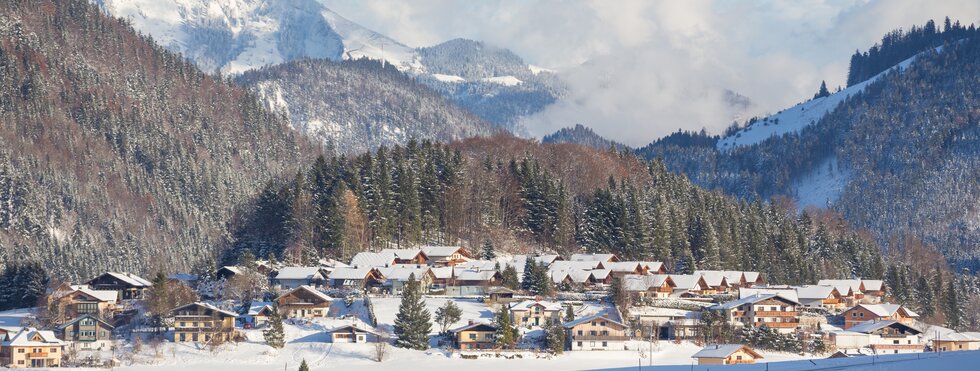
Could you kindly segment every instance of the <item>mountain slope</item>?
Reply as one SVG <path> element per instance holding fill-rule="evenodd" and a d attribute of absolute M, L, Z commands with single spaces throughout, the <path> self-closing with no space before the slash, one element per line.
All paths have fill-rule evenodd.
<path fill-rule="evenodd" d="M 623 144 L 607 139 L 595 133 L 592 129 L 578 123 L 575 127 L 563 128 L 551 134 L 542 137 L 541 143 L 566 143 L 577 144 L 586 146 L 601 150 L 607 150 L 611 147 L 620 150 L 627 148 Z"/>
<path fill-rule="evenodd" d="M 951 28 L 948 32 L 969 37 L 920 51 L 903 69 L 895 68 L 877 78 L 816 119 L 782 135 L 720 151 L 713 146 L 658 144 L 641 149 L 646 157 L 663 157 L 671 169 L 688 175 L 698 183 L 744 197 L 786 195 L 815 206 L 830 207 L 840 212 L 854 226 L 870 230 L 884 247 L 896 247 L 909 237 L 920 239 L 940 250 L 956 265 L 977 269 L 980 243 L 980 155 L 980 98 L 977 93 L 980 59 L 980 34 L 972 27 Z M 756 121 L 748 130 L 755 130 L 764 123 Z M 884 50 L 884 54 L 903 54 L 894 51 Z"/>
<path fill-rule="evenodd" d="M 538 112 L 556 100 L 563 90 L 556 74 L 551 71 L 530 66 L 510 51 L 463 39 L 452 40 L 432 47 L 416 49 L 354 23 L 313 0 L 92 0 L 112 15 L 127 19 L 138 29 L 153 36 L 161 44 L 188 57 L 204 70 L 235 74 L 262 67 L 307 58 L 328 59 L 336 61 L 364 58 L 379 60 L 413 76 L 477 115 L 506 129 L 521 132 L 518 117 Z"/>
<path fill-rule="evenodd" d="M 269 179 L 294 172 L 295 164 L 308 157 L 310 145 L 290 132 L 284 119 L 262 108 L 258 100 L 242 88 L 216 80 L 134 32 L 127 24 L 105 16 L 98 8 L 80 0 L 39 3 L 15 0 L 0 3 L 0 190 L 0 262 L 37 260 L 47 265 L 57 277 L 80 278 L 101 270 L 128 270 L 146 273 L 160 269 L 185 270 L 212 257 L 225 242 L 224 226 L 236 207 Z"/>
<path fill-rule="evenodd" d="M 236 78 L 237 82 L 258 92 L 272 110 L 281 110 L 287 114 L 294 128 L 326 146 L 332 152 L 352 154 L 375 149 L 382 145 L 406 144 L 411 138 L 450 141 L 478 135 L 487 135 L 500 131 L 497 127 L 457 107 L 434 91 L 392 68 L 382 68 L 381 64 L 371 60 L 332 62 L 328 60 L 301 60 L 247 72 Z"/>

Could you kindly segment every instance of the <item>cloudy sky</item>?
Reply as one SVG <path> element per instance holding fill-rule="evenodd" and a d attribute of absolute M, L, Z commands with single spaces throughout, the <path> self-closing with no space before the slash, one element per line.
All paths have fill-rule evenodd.
<path fill-rule="evenodd" d="M 528 119 L 526 126 L 538 136 L 578 122 L 590 126 L 603 135 L 633 145 L 642 145 L 678 129 L 721 131 L 736 118 L 744 119 L 789 107 L 814 93 L 823 79 L 832 89 L 845 83 L 849 57 L 857 49 L 865 50 L 890 30 L 918 25 L 934 18 L 940 26 L 945 15 L 967 24 L 980 21 L 980 0 L 809 0 L 787 1 L 691 0 L 677 1 L 609 0 L 581 1 L 528 0 L 319 0 L 341 15 L 411 46 L 429 46 L 457 37 L 474 39 L 509 48 L 530 63 L 559 70 L 571 86 L 568 96 L 542 113 Z M 732 92 L 749 98 L 753 104 L 747 108 L 735 108 L 728 102 Z"/>

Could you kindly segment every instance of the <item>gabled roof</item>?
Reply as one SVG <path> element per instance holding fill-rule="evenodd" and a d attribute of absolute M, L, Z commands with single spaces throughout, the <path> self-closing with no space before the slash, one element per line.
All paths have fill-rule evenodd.
<path fill-rule="evenodd" d="M 75 292 L 79 292 L 89 296 L 99 301 L 111 303 L 116 303 L 118 300 L 118 292 L 114 290 L 98 290 L 92 289 L 87 286 L 79 286 L 73 293 L 67 294 L 70 295 Z"/>
<path fill-rule="evenodd" d="M 94 320 L 102 324 L 106 327 L 110 329 L 114 329 L 113 325 L 91 314 L 85 314 L 69 321 L 66 323 L 59 326 L 58 327 L 59 330 L 62 330 L 78 322 L 83 319 L 89 318 Z"/>
<path fill-rule="evenodd" d="M 707 284 L 704 280 L 702 275 L 697 275 L 671 274 L 673 275 L 668 275 L 675 284 L 675 289 L 690 290 L 700 288 L 699 283 L 701 283 L 707 286 Z"/>
<path fill-rule="evenodd" d="M 379 335 L 379 333 L 371 329 L 359 327 L 351 324 L 343 325 L 325 331 L 328 333 L 344 332 L 359 333 L 366 333 L 374 335 Z"/>
<path fill-rule="evenodd" d="M 615 254 L 599 254 L 585 253 L 583 254 L 573 254 L 569 260 L 574 261 L 591 261 L 612 262 L 618 260 Z"/>
<path fill-rule="evenodd" d="M 15 334 L 9 335 L 8 340 L 0 342 L 0 346 L 8 347 L 15 346 L 61 346 L 66 344 L 62 340 L 58 339 L 52 331 L 40 330 L 28 327 L 30 328 L 23 328 Z"/>
<path fill-rule="evenodd" d="M 876 315 L 882 317 L 892 316 L 893 315 L 900 311 L 903 312 L 905 317 L 918 317 L 918 314 L 899 304 L 889 304 L 860 304 L 848 310 L 849 311 L 861 306 Z"/>
<path fill-rule="evenodd" d="M 409 266 L 382 268 L 378 268 L 378 270 L 386 279 L 394 281 L 408 281 L 412 274 L 414 274 L 416 280 L 421 280 L 423 276 L 431 273 L 431 269 L 427 267 L 416 267 L 414 264 Z"/>
<path fill-rule="evenodd" d="M 215 272 L 221 272 L 219 271 L 225 270 L 232 273 L 237 275 L 242 273 L 241 269 L 237 266 L 222 266 Z"/>
<path fill-rule="evenodd" d="M 762 277 L 760 273 L 758 272 L 744 271 L 742 272 L 747 282 L 758 282 Z"/>
<path fill-rule="evenodd" d="M 605 269 L 605 263 L 600 261 L 556 261 L 549 266 L 549 271 L 563 271 L 580 270 Z"/>
<path fill-rule="evenodd" d="M 595 270 L 585 271 L 590 274 L 594 280 L 603 280 L 607 279 L 612 272 L 610 269 L 593 269 Z"/>
<path fill-rule="evenodd" d="M 226 316 L 238 317 L 238 314 L 236 313 L 224 310 L 217 307 L 208 303 L 200 302 L 196 302 L 177 307 L 171 310 L 171 314 L 185 308 L 194 306 L 204 308 Z"/>
<path fill-rule="evenodd" d="M 416 258 L 419 254 L 423 254 L 421 249 L 383 249 L 380 253 L 388 253 L 393 254 L 395 258 L 403 260 L 412 259 Z"/>
<path fill-rule="evenodd" d="M 491 323 L 477 322 L 475 323 L 471 323 L 467 325 L 450 330 L 450 332 L 454 333 L 458 333 L 458 332 L 471 330 L 476 331 L 496 331 L 497 327 Z"/>
<path fill-rule="evenodd" d="M 818 281 L 818 285 L 829 285 L 833 286 L 838 287 L 838 291 L 842 292 L 840 286 L 847 286 L 855 293 L 861 292 L 863 290 L 861 288 L 862 284 L 860 279 L 824 279 Z"/>
<path fill-rule="evenodd" d="M 941 334 L 934 340 L 942 341 L 965 342 L 980 342 L 980 333 L 972 332 L 966 332 L 962 333 L 954 332 L 949 333 Z"/>
<path fill-rule="evenodd" d="M 473 270 L 495 270 L 498 265 L 498 261 L 482 260 L 471 260 L 455 265 L 456 268 L 470 269 Z M 502 270 L 504 267 L 502 264 L 500 267 Z"/>
<path fill-rule="evenodd" d="M 313 267 L 294 266 L 290 267 L 284 267 L 280 269 L 275 277 L 278 280 L 312 280 L 318 277 L 324 278 L 320 267 Z"/>
<path fill-rule="evenodd" d="M 458 269 L 454 270 L 455 278 L 461 281 L 489 281 L 499 275 L 499 273 L 495 271 L 478 271 L 466 269 Z"/>
<path fill-rule="evenodd" d="M 712 310 L 727 309 L 733 309 L 745 304 L 751 304 L 770 299 L 774 299 L 793 304 L 800 304 L 794 300 L 781 296 L 783 295 L 772 293 L 774 294 L 758 294 L 735 300 L 723 303 L 710 307 Z"/>
<path fill-rule="evenodd" d="M 797 294 L 800 300 L 808 300 L 825 299 L 835 295 L 833 294 L 841 295 L 834 286 L 808 285 L 806 286 L 801 286 L 796 288 Z"/>
<path fill-rule="evenodd" d="M 594 320 L 603 320 L 609 323 L 617 325 L 624 328 L 628 327 L 622 323 L 618 321 L 613 320 L 603 315 L 591 315 L 567 322 L 562 325 L 566 328 L 571 328 L 580 324 L 593 321 Z"/>
<path fill-rule="evenodd" d="M 434 267 L 430 269 L 436 279 L 449 279 L 453 277 L 454 267 L 450 266 L 445 267 Z"/>
<path fill-rule="evenodd" d="M 274 303 L 270 302 L 261 302 L 253 301 L 250 305 L 247 315 L 251 316 L 255 316 L 260 314 L 263 310 L 267 308 L 272 311 Z"/>
<path fill-rule="evenodd" d="M 276 298 L 276 301 L 284 297 L 293 293 L 301 291 L 309 293 L 315 297 L 327 302 L 333 301 L 333 298 L 321 292 L 310 286 L 306 285 L 301 285 L 283 294 Z"/>
<path fill-rule="evenodd" d="M 742 298 L 749 297 L 754 295 L 777 294 L 792 301 L 799 302 L 799 298 L 796 288 L 786 287 L 767 287 L 739 288 L 739 297 Z"/>
<path fill-rule="evenodd" d="M 693 275 L 701 275 L 704 279 L 706 284 L 711 287 L 726 287 L 730 285 L 723 271 L 700 271 L 702 272 L 695 271 Z"/>
<path fill-rule="evenodd" d="M 881 291 L 883 288 L 883 281 L 881 280 L 862 280 L 862 283 L 866 291 Z"/>
<path fill-rule="evenodd" d="M 653 275 L 625 275 L 623 278 L 623 286 L 626 291 L 647 291 L 652 288 L 660 288 L 665 282 L 672 286 L 675 285 L 674 284 L 669 275 L 662 275 L 657 274 Z"/>
<path fill-rule="evenodd" d="M 640 265 L 653 272 L 658 272 L 664 269 L 663 262 L 651 261 L 643 261 L 638 263 L 640 263 Z"/>
<path fill-rule="evenodd" d="M 431 258 L 436 259 L 440 257 L 447 257 L 453 254 L 458 252 L 463 255 L 467 255 L 466 250 L 461 247 L 457 246 L 423 246 L 422 250 L 425 254 Z"/>
<path fill-rule="evenodd" d="M 724 277 L 729 285 L 739 284 L 745 277 L 744 273 L 740 271 L 705 270 L 697 270 L 692 273 L 696 275 L 699 274 L 703 275 L 710 286 L 719 286 L 711 282 L 716 282 L 720 280 L 720 277 Z"/>
<path fill-rule="evenodd" d="M 871 320 L 862 322 L 847 329 L 846 331 L 869 334 L 887 327 L 902 328 L 914 335 L 920 334 L 921 331 L 913 327 L 894 320 L 886 320 L 882 321 L 874 320 Z"/>
<path fill-rule="evenodd" d="M 380 273 L 376 268 L 368 267 L 359 268 L 345 267 L 340 267 L 342 268 L 337 268 L 329 274 L 329 279 L 333 280 L 350 279 L 358 279 L 356 280 L 364 279 L 373 271 Z"/>
<path fill-rule="evenodd" d="M 632 262 L 613 262 L 603 263 L 605 269 L 611 270 L 613 272 L 634 272 L 642 269 L 640 263 L 634 261 Z"/>
<path fill-rule="evenodd" d="M 396 257 L 394 253 L 388 252 L 358 252 L 352 259 L 349 265 L 352 267 L 362 268 L 379 267 L 386 267 L 394 264 Z"/>
<path fill-rule="evenodd" d="M 152 282 L 145 279 L 134 274 L 129 273 L 111 272 L 106 272 L 88 281 L 90 282 L 100 277 L 108 275 L 116 279 L 129 285 L 135 287 L 139 287 L 146 288 L 152 286 Z"/>
<path fill-rule="evenodd" d="M 759 353 L 744 345 L 738 344 L 720 344 L 718 345 L 709 345 L 704 348 L 693 355 L 692 358 L 726 358 L 739 351 L 742 350 L 756 358 L 763 358 Z"/>
<path fill-rule="evenodd" d="M 512 304 L 510 307 L 511 310 L 530 310 L 536 306 L 541 306 L 544 310 L 549 311 L 559 311 L 563 310 L 563 306 L 558 302 L 542 300 L 541 301 L 533 300 L 526 300 L 521 302 Z"/>

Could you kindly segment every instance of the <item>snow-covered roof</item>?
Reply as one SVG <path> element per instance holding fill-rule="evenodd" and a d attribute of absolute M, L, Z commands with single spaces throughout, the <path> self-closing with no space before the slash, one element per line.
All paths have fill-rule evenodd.
<path fill-rule="evenodd" d="M 329 279 L 333 280 L 348 279 L 362 279 L 366 278 L 371 271 L 376 269 L 371 267 L 361 267 L 357 268 L 349 267 L 342 267 L 336 269 L 329 274 Z"/>
<path fill-rule="evenodd" d="M 5 347 L 18 346 L 22 347 L 39 346 L 43 347 L 54 346 L 62 346 L 66 343 L 56 337 L 53 331 L 43 330 L 39 330 L 35 328 L 28 327 L 22 329 L 15 334 L 9 337 L 6 341 L 0 342 L 0 345 Z"/>
<path fill-rule="evenodd" d="M 845 286 L 849 288 L 856 293 L 861 291 L 861 279 L 847 279 L 843 280 L 833 279 L 823 279 L 818 281 L 818 285 L 824 286 L 827 285 L 838 287 L 839 292 L 841 286 Z M 843 293 L 843 291 L 840 292 Z"/>
<path fill-rule="evenodd" d="M 785 298 L 795 302 L 799 302 L 799 297 L 796 289 L 789 287 L 759 287 L 757 288 L 739 288 L 739 297 L 742 298 L 758 295 L 771 294 L 777 294 Z"/>
<path fill-rule="evenodd" d="M 717 345 L 709 345 L 704 348 L 693 355 L 692 358 L 726 358 L 735 353 L 744 349 L 745 352 L 750 354 L 757 358 L 763 358 L 761 355 L 745 345 L 737 344 L 719 344 Z"/>
<path fill-rule="evenodd" d="M 459 252 L 464 248 L 457 246 L 423 246 L 422 250 L 425 254 L 431 258 L 436 259 L 440 257 L 446 257 L 450 256 L 455 253 Z"/>
<path fill-rule="evenodd" d="M 862 280 L 865 290 L 872 291 L 881 291 L 883 287 L 883 281 L 881 280 Z"/>
<path fill-rule="evenodd" d="M 196 275 L 188 273 L 173 273 L 169 275 L 168 274 L 168 279 L 181 281 L 188 282 L 197 280 L 198 278 Z"/>
<path fill-rule="evenodd" d="M 368 333 L 374 335 L 379 335 L 379 333 L 371 329 L 360 327 L 356 325 L 350 324 L 342 325 L 325 331 L 328 333 L 343 332 L 355 332 Z"/>
<path fill-rule="evenodd" d="M 605 263 L 598 261 L 554 261 L 549 267 L 549 271 L 559 271 L 582 270 L 588 270 L 605 268 Z"/>
<path fill-rule="evenodd" d="M 222 267 L 218 269 L 218 271 L 225 270 L 227 270 L 232 273 L 237 275 L 242 273 L 241 269 L 237 266 L 222 266 Z"/>
<path fill-rule="evenodd" d="M 836 290 L 835 286 L 807 285 L 805 286 L 796 287 L 797 294 L 800 300 L 808 300 L 825 299 L 831 296 Z"/>
<path fill-rule="evenodd" d="M 131 286 L 136 287 L 151 287 L 153 283 L 143 278 L 131 273 L 107 272 L 102 275 L 108 275 Z"/>
<path fill-rule="evenodd" d="M 758 272 L 744 271 L 742 272 L 747 282 L 757 282 L 761 277 L 760 273 Z"/>
<path fill-rule="evenodd" d="M 697 270 L 693 272 L 694 275 L 700 274 L 705 276 L 705 278 L 710 286 L 718 286 L 712 283 L 720 281 L 720 277 L 724 277 L 728 284 L 739 284 L 744 277 L 744 272 L 738 271 L 707 270 Z"/>
<path fill-rule="evenodd" d="M 570 258 L 571 261 L 593 261 L 610 262 L 617 259 L 614 254 L 598 254 L 586 253 L 584 254 L 573 254 Z"/>
<path fill-rule="evenodd" d="M 655 272 L 661 271 L 663 268 L 663 262 L 651 261 L 640 261 L 639 264 L 650 271 Z"/>
<path fill-rule="evenodd" d="M 490 323 L 480 322 L 475 322 L 453 329 L 449 332 L 456 333 L 463 331 L 470 330 L 474 329 L 478 327 L 486 327 L 485 330 L 488 331 L 494 331 L 498 328 L 494 324 Z"/>
<path fill-rule="evenodd" d="M 471 260 L 455 265 L 455 267 L 459 268 L 475 270 L 495 270 L 498 265 L 498 261 L 482 260 Z M 502 269 L 505 267 L 501 266 L 500 268 Z"/>
<path fill-rule="evenodd" d="M 464 270 L 455 270 L 455 275 L 457 280 L 468 281 L 489 281 L 494 278 L 497 273 L 496 271 L 486 271 Z"/>
<path fill-rule="evenodd" d="M 700 288 L 698 283 L 703 281 L 703 276 L 699 275 L 677 274 L 673 274 L 669 276 L 676 286 L 675 287 L 676 289 L 689 290 L 693 289 Z"/>
<path fill-rule="evenodd" d="M 393 254 L 397 259 L 413 259 L 417 257 L 422 251 L 421 249 L 383 249 L 381 252 L 382 254 L 387 253 Z"/>
<path fill-rule="evenodd" d="M 83 319 L 88 318 L 92 319 L 101 323 L 106 327 L 111 329 L 115 327 L 106 321 L 98 317 L 91 314 L 84 314 L 69 321 L 57 327 L 59 330 L 63 330 L 63 329 L 68 327 Z"/>
<path fill-rule="evenodd" d="M 275 277 L 277 280 L 281 280 L 285 279 L 290 280 L 308 280 L 315 279 L 319 274 L 322 278 L 320 267 L 313 267 L 294 266 L 290 267 L 284 267 L 280 269 Z"/>
<path fill-rule="evenodd" d="M 359 252 L 351 260 L 350 266 L 359 268 L 382 267 L 386 267 L 394 264 L 396 257 L 394 253 L 388 252 Z"/>
<path fill-rule="evenodd" d="M 638 317 L 660 317 L 683 318 L 687 318 L 693 311 L 673 308 L 653 307 L 632 307 L 629 312 L 632 315 Z"/>
<path fill-rule="evenodd" d="M 623 278 L 623 285 L 625 290 L 630 291 L 647 291 L 651 288 L 659 288 L 669 279 L 669 275 L 625 275 Z"/>
<path fill-rule="evenodd" d="M 225 315 L 234 317 L 238 317 L 238 314 L 233 312 L 221 309 L 209 303 L 201 302 L 196 302 L 188 304 L 172 309 L 171 312 L 175 312 L 181 309 L 193 306 L 196 306 L 208 309 Z"/>
<path fill-rule="evenodd" d="M 116 303 L 118 299 L 118 292 L 114 290 L 98 290 L 92 289 L 86 286 L 82 286 L 76 289 L 77 292 L 81 292 L 94 298 L 101 301 L 112 303 Z"/>
<path fill-rule="evenodd" d="M 613 262 L 603 263 L 605 269 L 610 270 L 614 272 L 634 272 L 640 269 L 641 266 L 639 262 L 631 261 L 633 262 Z"/>
<path fill-rule="evenodd" d="M 418 267 L 411 265 L 412 266 L 407 266 L 383 268 L 377 268 L 386 279 L 394 281 L 408 281 L 412 274 L 414 274 L 416 280 L 420 280 L 425 275 L 431 271 L 431 269 L 427 267 Z"/>
<path fill-rule="evenodd" d="M 892 304 L 887 303 L 883 304 L 860 304 L 855 307 L 862 307 L 876 315 L 882 317 L 892 316 L 900 310 L 904 311 L 908 317 L 918 317 L 918 314 L 899 304 Z"/>
<path fill-rule="evenodd" d="M 980 342 L 980 333 L 974 332 L 965 332 L 961 333 L 957 332 L 951 332 L 949 333 L 941 334 L 933 340 L 945 341 L 966 342 Z"/>
<path fill-rule="evenodd" d="M 604 280 L 609 277 L 609 275 L 613 272 L 609 269 L 593 269 L 595 270 L 585 271 L 588 273 L 596 280 Z"/>
<path fill-rule="evenodd" d="M 333 300 L 331 297 L 321 292 L 313 287 L 306 285 L 301 285 L 291 290 L 284 294 L 277 297 L 277 301 L 280 298 L 298 291 L 304 291 L 309 293 L 324 301 L 329 302 Z"/>
<path fill-rule="evenodd" d="M 894 326 L 903 327 L 908 330 L 912 330 L 913 334 L 919 334 L 921 331 L 913 327 L 894 320 L 871 320 L 862 322 L 847 329 L 847 331 L 868 334 L 883 328 Z"/>
<path fill-rule="evenodd" d="M 437 267 L 431 268 L 431 271 L 437 279 L 449 279 L 453 277 L 454 267 L 450 266 L 445 267 Z"/>
<path fill-rule="evenodd" d="M 510 309 L 519 311 L 524 310 L 531 310 L 535 306 L 541 306 L 544 310 L 549 311 L 560 311 L 564 308 L 560 303 L 552 301 L 543 300 L 539 301 L 535 300 L 526 300 L 521 302 L 512 304 Z"/>
<path fill-rule="evenodd" d="M 247 315 L 252 316 L 258 315 L 263 309 L 268 308 L 272 310 L 274 303 L 270 302 L 263 302 L 253 301 L 250 305 Z"/>
<path fill-rule="evenodd" d="M 562 325 L 566 328 L 571 328 L 577 325 L 595 320 L 603 320 L 620 326 L 621 327 L 627 327 L 623 323 L 613 320 L 606 316 L 602 315 L 591 315 L 567 322 Z"/>
<path fill-rule="evenodd" d="M 729 285 L 725 273 L 721 271 L 695 271 L 693 275 L 700 275 L 704 278 L 705 282 L 708 286 L 715 287 L 725 287 Z"/>

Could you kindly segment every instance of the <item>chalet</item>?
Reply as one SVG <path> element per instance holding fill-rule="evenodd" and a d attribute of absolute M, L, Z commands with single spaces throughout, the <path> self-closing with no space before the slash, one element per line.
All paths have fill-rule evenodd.
<path fill-rule="evenodd" d="M 669 276 L 675 285 L 671 297 L 678 297 L 687 296 L 691 294 L 697 295 L 709 293 L 713 292 L 709 286 L 701 275 L 689 275 L 673 274 Z"/>
<path fill-rule="evenodd" d="M 236 333 L 235 327 L 236 313 L 223 310 L 207 303 L 197 302 L 174 308 L 171 313 L 174 319 L 174 342 L 201 342 L 206 343 L 214 341 L 221 342 L 233 339 Z"/>
<path fill-rule="evenodd" d="M 386 268 L 378 268 L 385 280 L 384 285 L 392 295 L 400 295 L 404 289 L 410 278 L 414 276 L 415 280 L 419 282 L 422 293 L 428 293 L 435 279 L 431 269 L 425 266 L 408 265 L 410 266 L 398 266 Z"/>
<path fill-rule="evenodd" d="M 797 295 L 802 306 L 810 308 L 822 308 L 827 310 L 836 311 L 843 309 L 846 305 L 845 300 L 836 287 L 832 286 L 809 285 L 805 286 L 796 287 Z"/>
<path fill-rule="evenodd" d="M 45 331 L 32 328 L 24 328 L 13 334 L 8 334 L 6 339 L 0 342 L 0 366 L 15 368 L 47 368 L 60 367 L 66 343 L 56 337 L 52 331 Z"/>
<path fill-rule="evenodd" d="M 305 285 L 316 287 L 323 286 L 326 282 L 329 273 L 320 267 L 309 267 L 294 266 L 290 267 L 285 267 L 281 268 L 272 280 L 272 284 L 289 289 Z"/>
<path fill-rule="evenodd" d="M 845 320 L 844 329 L 849 329 L 857 324 L 872 320 L 895 320 L 907 325 L 912 325 L 918 317 L 918 314 L 903 306 L 898 304 L 860 304 L 841 313 Z"/>
<path fill-rule="evenodd" d="M 355 324 L 348 325 L 343 325 L 326 331 L 331 343 L 374 343 L 381 340 L 380 334 L 370 329 L 359 327 Z"/>
<path fill-rule="evenodd" d="M 774 329 L 782 333 L 793 333 L 799 325 L 799 314 L 796 310 L 800 304 L 794 300 L 789 299 L 777 294 L 755 295 L 709 307 L 711 310 L 723 313 L 727 321 L 734 324 L 741 324 L 745 326 L 761 327 L 763 326 Z"/>
<path fill-rule="evenodd" d="M 744 345 L 736 344 L 723 344 L 719 345 L 709 345 L 696 353 L 691 357 L 697 359 L 699 365 L 718 365 L 741 364 L 753 364 L 759 359 L 763 358 L 759 353 Z"/>
<path fill-rule="evenodd" d="M 819 280 L 817 285 L 831 285 L 837 287 L 842 294 L 847 290 L 842 290 L 840 286 L 846 286 L 850 288 L 854 296 L 854 302 L 850 305 L 855 305 L 859 303 L 878 303 L 885 294 L 885 287 L 883 281 L 879 280 L 848 279 L 846 280 Z"/>
<path fill-rule="evenodd" d="M 63 308 L 63 317 L 57 322 L 62 323 L 86 314 L 90 314 L 100 318 L 110 318 L 114 309 L 116 308 L 119 292 L 114 290 L 94 290 L 86 286 L 71 286 L 74 290 L 56 299 L 59 308 Z"/>
<path fill-rule="evenodd" d="M 491 349 L 495 348 L 495 336 L 497 329 L 495 325 L 487 323 L 477 323 L 471 322 L 467 325 L 451 330 L 456 347 L 461 350 L 476 350 Z"/>
<path fill-rule="evenodd" d="M 627 275 L 623 277 L 623 285 L 625 290 L 637 299 L 650 298 L 668 298 L 674 290 L 676 285 L 669 275 L 664 275 L 656 274 L 654 275 Z"/>
<path fill-rule="evenodd" d="M 421 249 L 427 258 L 428 265 L 435 266 L 452 266 L 469 260 L 473 257 L 467 250 L 462 247 L 448 246 L 425 246 Z"/>
<path fill-rule="evenodd" d="M 310 286 L 303 285 L 289 291 L 275 299 L 279 312 L 284 318 L 320 318 L 328 316 L 330 307 L 333 299 L 327 295 Z"/>
<path fill-rule="evenodd" d="M 626 275 L 636 274 L 639 275 L 644 275 L 648 273 L 647 269 L 638 262 L 612 262 L 604 264 L 605 268 L 609 270 L 613 278 L 621 278 Z"/>
<path fill-rule="evenodd" d="M 560 303 L 552 301 L 536 300 L 528 300 L 512 304 L 509 308 L 513 323 L 519 326 L 542 326 L 551 323 L 556 323 L 561 322 L 563 311 L 563 307 Z"/>
<path fill-rule="evenodd" d="M 628 313 L 634 326 L 634 330 L 637 330 L 644 339 L 657 338 L 661 338 L 670 332 L 669 325 L 672 321 L 679 321 L 687 319 L 698 319 L 699 312 L 681 309 L 643 306 L 631 308 Z"/>
<path fill-rule="evenodd" d="M 638 263 L 646 270 L 647 274 L 666 274 L 666 268 L 662 262 L 646 262 L 642 261 Z"/>
<path fill-rule="evenodd" d="M 961 333 L 953 332 L 942 334 L 932 340 L 932 346 L 934 351 L 940 351 L 944 352 L 953 351 L 963 351 L 980 350 L 980 333 L 976 332 L 965 332 Z"/>
<path fill-rule="evenodd" d="M 384 277 L 377 268 L 366 267 L 360 268 L 346 267 L 337 268 L 329 274 L 329 278 L 330 286 L 334 288 L 355 289 L 368 289 L 382 286 L 384 282 Z"/>
<path fill-rule="evenodd" d="M 117 291 L 121 300 L 133 299 L 142 299 L 145 293 L 153 285 L 150 281 L 130 273 L 106 272 L 90 280 L 86 283 L 92 290 L 104 290 Z"/>
<path fill-rule="evenodd" d="M 492 287 L 487 290 L 487 298 L 486 302 L 489 304 L 505 304 L 513 302 L 515 300 L 514 297 L 517 292 L 508 288 L 504 287 Z"/>
<path fill-rule="evenodd" d="M 626 342 L 630 339 L 626 333 L 627 326 L 619 322 L 600 315 L 595 315 L 578 319 L 565 323 L 563 326 L 566 332 L 566 339 L 567 349 L 572 350 L 624 350 Z"/>
<path fill-rule="evenodd" d="M 583 254 L 574 254 L 570 257 L 569 261 L 588 261 L 611 262 L 617 262 L 621 260 L 614 254 L 601 254 L 585 253 Z"/>
<path fill-rule="evenodd" d="M 381 251 L 382 254 L 389 253 L 394 256 L 394 264 L 427 264 L 430 259 L 421 249 L 385 249 Z"/>
<path fill-rule="evenodd" d="M 919 342 L 921 331 L 913 327 L 895 320 L 870 320 L 853 326 L 844 332 L 831 333 L 834 344 L 839 349 L 850 347 L 868 347 L 876 354 L 918 353 L 924 351 L 924 345 Z M 848 333 L 861 335 L 847 337 Z"/>
<path fill-rule="evenodd" d="M 700 274 L 704 275 L 709 284 L 714 286 L 712 283 L 720 281 L 720 277 L 724 277 L 727 284 L 733 289 L 757 286 L 762 284 L 761 275 L 757 272 L 730 271 L 714 270 L 699 270 L 692 273 L 696 275 Z"/>
<path fill-rule="evenodd" d="M 252 301 L 246 316 L 246 321 L 250 323 L 254 326 L 260 326 L 266 324 L 268 321 L 269 316 L 271 316 L 275 310 L 274 302 L 258 302 Z"/>
<path fill-rule="evenodd" d="M 444 293 L 448 284 L 452 282 L 454 275 L 455 267 L 434 267 L 430 269 L 433 274 L 433 282 L 430 289 L 430 292 L 440 292 Z"/>
<path fill-rule="evenodd" d="M 70 346 L 76 350 L 97 350 L 110 349 L 112 345 L 114 326 L 95 315 L 89 314 L 85 314 L 66 323 L 57 327 L 57 334 L 60 339 L 66 341 Z"/>
<path fill-rule="evenodd" d="M 495 286 L 499 286 L 502 281 L 502 277 L 499 271 L 491 270 L 454 269 L 454 275 L 446 289 L 446 295 L 456 295 L 460 296 L 467 295 L 485 295 L 490 288 Z"/>
<path fill-rule="evenodd" d="M 743 274 L 746 280 L 745 287 L 751 287 L 763 285 L 766 283 L 763 277 L 759 272 L 743 271 Z"/>
<path fill-rule="evenodd" d="M 756 295 L 776 294 L 793 301 L 799 302 L 797 288 L 786 285 L 779 286 L 764 286 L 748 288 L 738 288 L 738 298 L 744 298 Z"/>
<path fill-rule="evenodd" d="M 594 269 L 589 271 L 585 271 L 586 275 L 586 280 L 585 284 L 598 284 L 607 285 L 611 284 L 614 279 L 613 271 L 609 269 Z"/>
<path fill-rule="evenodd" d="M 727 293 L 731 289 L 731 285 L 728 282 L 724 272 L 720 271 L 700 271 L 701 273 L 697 271 L 692 275 L 701 275 L 710 289 L 702 291 L 702 294 L 708 294 Z"/>

